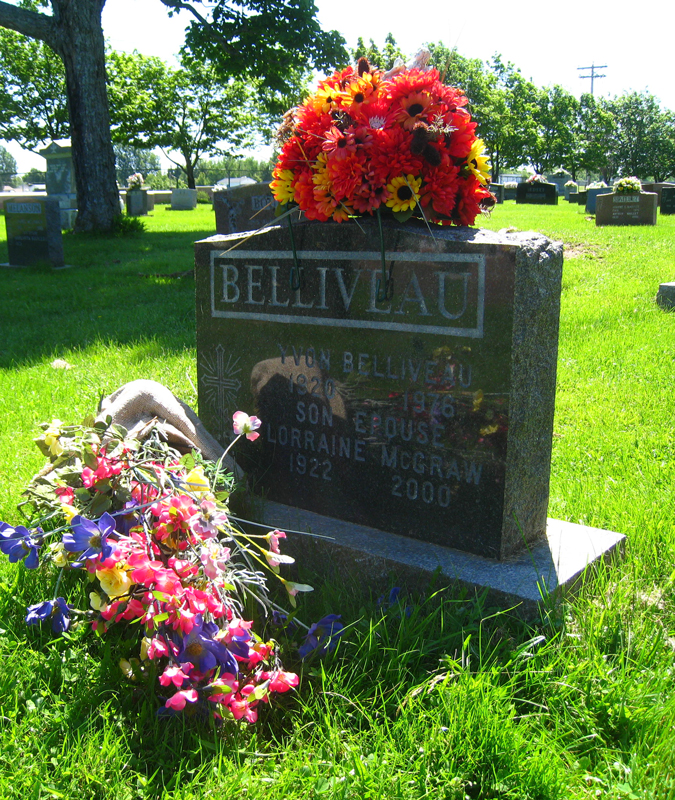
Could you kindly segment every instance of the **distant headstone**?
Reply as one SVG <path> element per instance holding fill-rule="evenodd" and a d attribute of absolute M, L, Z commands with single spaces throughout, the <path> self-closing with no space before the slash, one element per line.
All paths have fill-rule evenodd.
<path fill-rule="evenodd" d="M 585 206 L 587 197 L 587 190 L 580 188 L 576 195 L 578 204 Z"/>
<path fill-rule="evenodd" d="M 569 192 L 569 194 L 567 198 L 569 203 L 573 204 L 577 204 L 578 200 L 578 192 L 574 191 L 576 192 Z"/>
<path fill-rule="evenodd" d="M 230 440 L 233 411 L 254 409 L 263 422 L 259 441 L 238 451 L 255 490 L 270 500 L 375 529 L 501 559 L 545 535 L 554 405 L 562 247 L 537 234 L 498 234 L 485 230 L 427 230 L 425 226 L 384 222 L 384 245 L 394 287 L 386 300 L 378 302 L 378 281 L 382 272 L 379 236 L 374 222 L 361 220 L 360 225 L 297 223 L 294 235 L 301 274 L 297 275 L 286 226 L 274 226 L 252 236 L 216 236 L 196 243 L 197 349 L 200 418 L 223 444 Z"/>
<path fill-rule="evenodd" d="M 488 188 L 495 195 L 498 204 L 504 203 L 504 185 L 497 183 L 491 183 Z"/>
<path fill-rule="evenodd" d="M 585 209 L 587 213 L 594 214 L 596 213 L 596 199 L 599 194 L 609 194 L 613 191 L 607 187 L 603 187 L 601 188 L 590 188 L 586 190 L 586 202 Z"/>
<path fill-rule="evenodd" d="M 216 220 L 216 229 L 219 234 L 228 234 L 256 230 L 265 224 L 274 220 L 274 213 L 277 203 L 272 196 L 271 190 L 268 183 L 263 182 L 235 187 L 225 191 L 214 192 L 213 201 Z"/>
<path fill-rule="evenodd" d="M 519 184 L 517 188 L 516 201 L 517 204 L 537 204 L 558 205 L 558 195 L 556 185 L 551 183 L 529 183 L 525 182 Z"/>
<path fill-rule="evenodd" d="M 671 309 L 675 308 L 675 282 L 669 282 L 660 284 L 656 299 L 658 305 L 666 309 Z"/>
<path fill-rule="evenodd" d="M 504 200 L 516 200 L 517 188 L 515 187 L 509 187 L 505 186 L 504 191 Z"/>
<path fill-rule="evenodd" d="M 671 187 L 663 187 L 661 194 L 660 209 L 660 213 L 663 215 L 675 214 L 675 186 Z"/>
<path fill-rule="evenodd" d="M 58 200 L 61 211 L 60 222 L 62 229 L 69 229 L 74 226 L 77 212 L 77 191 L 70 144 L 69 140 L 52 141 L 47 147 L 39 151 L 46 161 L 46 188 L 48 196 Z"/>
<path fill-rule="evenodd" d="M 32 198 L 27 194 L 26 199 L 5 201 L 5 216 L 9 261 L 10 266 L 29 266 L 46 263 L 54 267 L 64 267 L 64 259 L 59 200 L 45 197 Z"/>
<path fill-rule="evenodd" d="M 633 194 L 615 193 L 603 195 L 599 195 L 596 201 L 596 226 L 611 225 L 655 225 L 657 220 L 657 194 L 645 192 Z"/>
<path fill-rule="evenodd" d="M 561 176 L 546 176 L 548 182 L 555 185 L 558 195 L 564 195 L 564 185 L 570 178 L 569 174 Z"/>
<path fill-rule="evenodd" d="M 662 196 L 662 192 L 664 188 L 675 188 L 675 183 L 667 182 L 661 182 L 657 183 L 642 183 L 642 192 L 657 193 L 657 204 L 660 208 Z"/>
<path fill-rule="evenodd" d="M 143 216 L 148 214 L 150 202 L 148 190 L 143 189 L 137 190 L 128 190 L 126 194 L 126 211 L 128 216 Z M 153 208 L 154 206 L 154 198 L 153 200 Z"/>
<path fill-rule="evenodd" d="M 192 189 L 178 188 L 171 191 L 171 206 L 172 210 L 194 210 L 197 205 L 197 189 Z"/>

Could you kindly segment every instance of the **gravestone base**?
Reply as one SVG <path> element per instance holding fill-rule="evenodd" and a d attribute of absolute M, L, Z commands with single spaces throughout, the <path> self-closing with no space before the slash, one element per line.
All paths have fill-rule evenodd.
<path fill-rule="evenodd" d="M 675 282 L 668 282 L 660 284 L 656 299 L 658 305 L 665 309 L 671 309 L 675 308 Z"/>
<path fill-rule="evenodd" d="M 378 594 L 390 588 L 392 579 L 410 591 L 424 591 L 435 573 L 437 589 L 449 586 L 463 587 L 478 594 L 488 590 L 487 603 L 508 607 L 517 605 L 519 614 L 528 617 L 537 614 L 541 604 L 557 600 L 581 587 L 591 573 L 591 568 L 601 561 L 622 553 L 626 537 L 618 533 L 553 519 L 547 519 L 546 538 L 510 559 L 499 561 L 324 516 L 308 511 L 269 501 L 261 505 L 258 519 L 270 527 L 284 530 L 289 534 L 282 551 L 294 556 L 299 563 L 329 578 L 351 581 L 358 574 L 363 587 Z M 301 530 L 318 536 L 302 535 Z"/>

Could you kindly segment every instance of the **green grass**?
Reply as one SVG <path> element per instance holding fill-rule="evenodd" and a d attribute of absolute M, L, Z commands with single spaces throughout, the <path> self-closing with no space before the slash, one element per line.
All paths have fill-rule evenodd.
<path fill-rule="evenodd" d="M 625 560 L 605 570 L 575 598 L 534 625 L 450 589 L 430 599 L 407 597 L 391 608 L 380 608 L 354 576 L 354 587 L 326 585 L 307 575 L 320 589 L 304 602 L 303 617 L 311 621 L 332 610 L 352 624 L 348 635 L 328 661 L 301 666 L 289 652 L 286 665 L 302 671 L 301 687 L 251 729 L 217 731 L 188 719 L 156 720 L 155 687 L 128 686 L 115 661 L 133 647 L 120 633 L 98 641 L 83 629 L 62 640 L 23 624 L 25 605 L 42 598 L 48 578 L 0 564 L 0 798 L 70 798 L 128 800 L 159 798 L 401 798 L 675 798 L 675 543 L 673 493 L 675 314 L 664 313 L 653 303 L 659 282 L 675 279 L 672 251 L 675 218 L 660 218 L 656 228 L 596 228 L 576 206 L 535 207 L 506 202 L 485 224 L 491 228 L 535 229 L 566 244 L 550 515 L 628 534 Z M 193 240 L 213 234 L 213 212 L 205 205 L 192 212 L 171 212 L 160 206 L 146 221 L 148 232 L 132 239 L 65 236 L 67 271 L 0 270 L 0 519 L 16 522 L 21 489 L 43 461 L 32 442 L 37 423 L 54 418 L 75 422 L 94 409 L 101 395 L 136 377 L 154 378 L 195 405 L 194 282 L 190 275 Z M 73 365 L 69 371 L 50 367 L 56 357 Z M 86 592 L 75 583 L 66 591 Z M 0 263 L 8 257 L 0 242 Z"/>

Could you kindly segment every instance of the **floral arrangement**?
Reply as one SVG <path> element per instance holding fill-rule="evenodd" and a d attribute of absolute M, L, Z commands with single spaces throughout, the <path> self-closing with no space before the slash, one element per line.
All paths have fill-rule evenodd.
<path fill-rule="evenodd" d="M 483 143 L 475 134 L 476 125 L 466 108 L 467 98 L 461 91 L 443 84 L 436 69 L 427 68 L 428 52 L 423 50 L 408 69 L 401 64 L 386 74 L 372 67 L 365 58 L 320 82 L 317 90 L 300 106 L 288 112 L 278 134 L 281 148 L 270 188 L 280 205 L 278 214 L 297 205 L 310 220 L 343 222 L 354 216 L 379 214 L 382 208 L 402 222 L 415 215 L 428 222 L 471 226 L 479 212 L 492 207 L 496 201 L 488 189 L 488 162 Z"/>
<path fill-rule="evenodd" d="M 143 444 L 109 420 L 82 426 L 65 426 L 58 419 L 42 426 L 43 434 L 35 441 L 51 462 L 32 480 L 20 508 L 29 507 L 28 526 L 0 523 L 0 552 L 29 569 L 56 567 L 60 570 L 53 597 L 28 607 L 27 624 L 49 623 L 58 634 L 77 624 L 89 623 L 102 636 L 114 625 L 126 625 L 138 633 L 139 656 L 119 662 L 126 675 L 135 680 L 159 671 L 159 682 L 165 695 L 162 714 L 185 710 L 211 712 L 216 719 L 257 721 L 257 705 L 298 685 L 298 676 L 282 669 L 275 640 L 264 640 L 253 631 L 252 622 L 243 618 L 244 602 L 253 598 L 266 611 L 278 615 L 279 609 L 268 597 L 265 576 L 272 575 L 284 585 L 293 606 L 297 592 L 311 591 L 311 587 L 283 579 L 278 566 L 294 562 L 279 549 L 286 533 L 276 530 L 258 534 L 244 533 L 229 513 L 227 503 L 235 481 L 218 463 L 203 461 L 199 455 L 181 455 L 166 444 L 156 430 Z M 309 628 L 300 656 L 332 649 L 343 630 L 337 615 L 330 615 Z M 78 610 L 58 593 L 64 571 L 77 570 L 90 581 L 89 610 Z M 261 421 L 238 411 L 233 419 L 236 441 L 243 436 L 254 441 Z"/>
<path fill-rule="evenodd" d="M 585 188 L 590 189 L 608 188 L 608 185 L 603 181 L 597 181 L 591 183 Z"/>
<path fill-rule="evenodd" d="M 549 182 L 544 175 L 538 174 L 534 174 L 526 180 L 526 183 L 531 184 L 544 184 Z"/>
<path fill-rule="evenodd" d="M 142 173 L 135 173 L 130 175 L 127 182 L 129 191 L 141 190 L 143 188 L 144 180 Z"/>
<path fill-rule="evenodd" d="M 517 189 L 518 183 L 514 181 L 512 181 L 504 183 L 504 188 L 507 189 Z"/>
<path fill-rule="evenodd" d="M 620 179 L 614 186 L 613 191 L 616 193 L 629 194 L 640 193 L 642 189 L 641 181 L 636 177 L 633 176 Z"/>
<path fill-rule="evenodd" d="M 569 180 L 563 185 L 566 187 L 578 187 L 578 184 L 573 180 Z"/>

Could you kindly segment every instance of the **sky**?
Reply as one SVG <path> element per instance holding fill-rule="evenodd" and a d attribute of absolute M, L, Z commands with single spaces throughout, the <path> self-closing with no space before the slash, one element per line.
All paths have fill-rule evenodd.
<path fill-rule="evenodd" d="M 651 91 L 665 107 L 675 110 L 675 85 L 670 48 L 663 40 L 671 35 L 659 33 L 659 26 L 668 26 L 665 0 L 656 0 L 645 13 L 603 0 L 567 0 L 563 3 L 546 3 L 541 0 L 484 0 L 462 8 L 451 0 L 428 0 L 410 3 L 384 3 L 379 0 L 315 0 L 323 29 L 338 30 L 352 48 L 360 36 L 381 46 L 390 31 L 403 51 L 413 55 L 424 42 L 440 41 L 467 57 L 489 60 L 496 52 L 519 68 L 524 76 L 540 86 L 557 83 L 578 97 L 583 91 L 590 91 L 590 80 L 580 78 L 579 67 L 604 66 L 595 72 L 606 76 L 595 81 L 594 92 L 597 96 L 619 95 L 625 91 Z M 103 13 L 104 32 L 114 50 L 134 50 L 170 61 L 183 43 L 184 29 L 192 17 L 184 10 L 170 19 L 161 0 L 107 0 Z M 10 145 L 21 173 L 33 166 L 44 169 L 44 159 Z"/>

